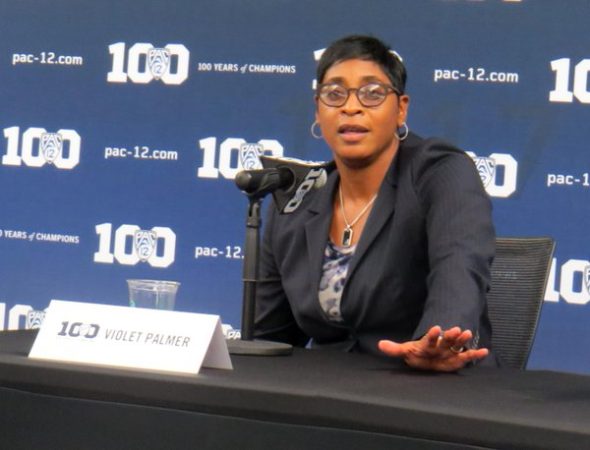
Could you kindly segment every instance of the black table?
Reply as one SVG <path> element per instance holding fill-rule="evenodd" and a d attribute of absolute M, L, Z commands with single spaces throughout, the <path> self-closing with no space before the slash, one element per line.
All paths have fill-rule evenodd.
<path fill-rule="evenodd" d="M 477 367 L 454 374 L 433 374 L 413 371 L 392 360 L 321 350 L 296 350 L 292 356 L 282 357 L 233 356 L 234 371 L 205 369 L 197 376 L 181 376 L 32 360 L 25 357 L 35 335 L 30 332 L 0 332 L 0 448 L 119 449 L 123 448 L 324 449 L 351 449 L 544 448 L 549 449 L 590 448 L 590 377 L 546 371 L 522 371 Z"/>

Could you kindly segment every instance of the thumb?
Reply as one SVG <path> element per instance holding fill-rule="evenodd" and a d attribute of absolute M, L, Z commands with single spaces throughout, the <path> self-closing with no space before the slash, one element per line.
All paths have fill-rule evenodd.
<path fill-rule="evenodd" d="M 404 350 L 403 345 L 389 340 L 382 340 L 378 342 L 378 346 L 379 350 L 388 355 L 394 357 L 403 357 L 406 353 Z"/>

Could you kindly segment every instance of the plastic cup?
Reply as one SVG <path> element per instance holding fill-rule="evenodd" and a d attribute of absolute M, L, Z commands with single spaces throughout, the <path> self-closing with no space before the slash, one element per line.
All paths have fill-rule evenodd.
<path fill-rule="evenodd" d="M 158 280 L 132 279 L 127 280 L 129 291 L 129 306 L 134 307 L 147 308 L 165 310 L 174 310 L 176 293 L 180 284 L 179 282 Z"/>

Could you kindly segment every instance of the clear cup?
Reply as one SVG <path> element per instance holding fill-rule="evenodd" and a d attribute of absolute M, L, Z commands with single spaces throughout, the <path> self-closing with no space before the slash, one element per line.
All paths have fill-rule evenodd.
<path fill-rule="evenodd" d="M 180 284 L 179 282 L 158 280 L 134 279 L 127 280 L 129 291 L 129 306 L 134 307 L 147 308 L 165 310 L 174 310 L 176 293 Z"/>

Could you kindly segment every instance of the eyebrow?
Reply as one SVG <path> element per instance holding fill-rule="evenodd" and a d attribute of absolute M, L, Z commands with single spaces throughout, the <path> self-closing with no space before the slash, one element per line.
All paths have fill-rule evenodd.
<path fill-rule="evenodd" d="M 375 81 L 382 83 L 384 82 L 377 77 L 372 75 L 368 75 L 370 76 L 364 76 L 360 79 L 364 82 L 368 82 Z M 325 82 L 334 83 L 342 83 L 346 80 L 345 79 L 344 77 L 334 77 L 326 80 Z"/>

